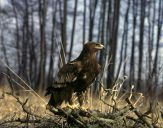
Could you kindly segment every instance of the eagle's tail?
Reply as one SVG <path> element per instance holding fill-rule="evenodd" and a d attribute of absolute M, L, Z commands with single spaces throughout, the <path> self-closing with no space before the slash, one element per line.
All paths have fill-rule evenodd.
<path fill-rule="evenodd" d="M 50 95 L 51 95 L 50 98 L 49 103 L 48 101 L 48 105 L 55 107 L 60 106 L 64 100 L 64 88 L 60 88 L 48 87 L 46 90 L 45 96 Z"/>

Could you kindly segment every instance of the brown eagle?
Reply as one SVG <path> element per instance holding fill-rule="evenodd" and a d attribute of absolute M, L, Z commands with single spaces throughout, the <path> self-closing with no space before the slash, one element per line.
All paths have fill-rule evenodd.
<path fill-rule="evenodd" d="M 82 51 L 78 57 L 78 58 L 64 65 L 63 66 L 59 71 L 54 81 L 54 84 L 46 89 L 46 91 L 47 91 L 45 95 L 47 95 L 51 94 L 50 101 L 49 99 L 48 105 L 50 105 L 54 107 L 60 106 L 61 105 L 63 101 L 68 102 L 71 106 L 72 104 L 72 94 L 75 93 L 77 94 L 78 100 L 81 107 L 82 105 L 84 100 L 82 95 L 93 82 L 98 74 L 99 74 L 101 67 L 98 63 L 96 59 L 96 55 L 97 51 L 103 49 L 104 47 L 102 44 L 94 42 L 89 42 L 85 44 Z"/>

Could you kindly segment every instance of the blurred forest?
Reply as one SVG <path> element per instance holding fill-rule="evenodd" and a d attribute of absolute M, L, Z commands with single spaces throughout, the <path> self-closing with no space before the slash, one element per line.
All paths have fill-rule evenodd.
<path fill-rule="evenodd" d="M 89 41 L 101 42 L 105 47 L 105 52 L 101 52 L 98 56 L 99 61 L 103 68 L 103 71 L 99 77 L 103 77 L 103 82 L 106 88 L 111 88 L 117 80 L 127 76 L 125 86 L 129 88 L 134 85 L 136 90 L 145 92 L 148 91 L 154 92 L 161 88 L 163 81 L 163 49 L 162 51 L 163 43 L 163 0 L 0 0 L 0 62 L 1 60 L 0 67 L 1 72 L 6 72 L 7 75 L 12 76 L 12 72 L 8 70 L 9 67 L 24 80 L 35 90 L 43 91 L 47 86 L 51 85 L 56 74 L 59 68 L 65 63 L 76 58 L 82 49 L 83 44 Z M 95 89 L 98 89 L 95 83 Z M 6 64 L 8 68 L 5 69 Z"/>

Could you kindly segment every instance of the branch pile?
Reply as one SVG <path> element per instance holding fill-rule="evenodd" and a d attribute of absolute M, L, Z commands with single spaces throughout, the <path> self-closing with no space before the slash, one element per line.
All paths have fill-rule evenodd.
<path fill-rule="evenodd" d="M 0 127 L 4 128 L 11 127 L 33 127 L 42 128 L 46 127 L 59 128 L 66 128 L 70 127 L 75 128 L 75 127 L 86 128 L 126 128 L 130 127 L 135 128 L 139 127 L 144 128 L 161 128 L 161 124 L 158 122 L 163 119 L 158 116 L 157 118 L 153 118 L 153 114 L 154 115 L 152 105 L 150 105 L 150 106 L 146 111 L 142 112 L 136 107 L 134 105 L 130 100 L 129 98 L 125 98 L 125 106 L 118 108 L 116 102 L 114 105 L 110 105 L 104 101 L 100 101 L 107 107 L 112 107 L 112 111 L 110 112 L 91 109 L 76 108 L 72 108 L 68 106 L 61 108 L 62 107 L 55 108 L 47 106 L 48 109 L 44 115 L 39 115 L 39 113 L 34 112 L 28 104 L 28 99 L 23 100 L 16 96 L 10 93 L 6 93 L 11 97 L 13 97 L 20 107 L 22 112 L 24 113 L 24 116 L 18 117 L 15 112 L 15 116 L 8 118 L 4 118 L 0 120 Z M 161 110 L 160 113 L 161 115 Z"/>

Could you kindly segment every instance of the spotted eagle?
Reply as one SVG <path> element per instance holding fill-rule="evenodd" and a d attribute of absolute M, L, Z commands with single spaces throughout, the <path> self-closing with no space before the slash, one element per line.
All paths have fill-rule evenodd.
<path fill-rule="evenodd" d="M 59 71 L 54 81 L 53 85 L 49 87 L 46 90 L 46 95 L 52 94 L 51 95 L 50 99 L 48 103 L 51 106 L 56 107 L 61 105 L 63 101 L 68 102 L 71 106 L 72 102 L 72 94 L 75 93 L 77 94 L 78 100 L 81 107 L 83 103 L 84 98 L 83 100 L 82 94 L 86 91 L 88 87 L 92 84 L 99 73 L 101 69 L 101 67 L 98 63 L 96 56 L 97 51 L 101 50 L 105 47 L 102 44 L 94 42 L 89 42 L 85 44 L 82 51 L 78 57 L 74 60 L 64 65 L 63 66 Z"/>

